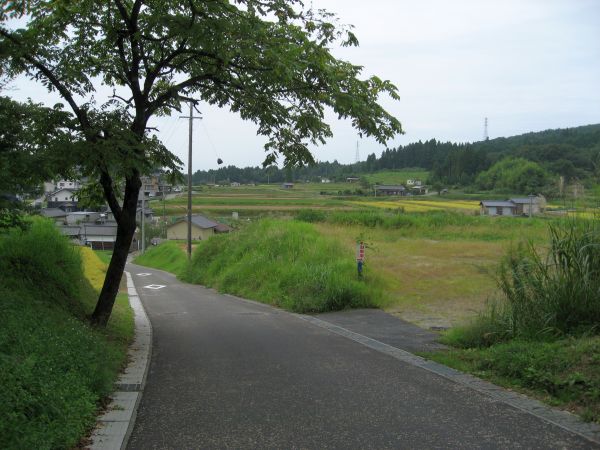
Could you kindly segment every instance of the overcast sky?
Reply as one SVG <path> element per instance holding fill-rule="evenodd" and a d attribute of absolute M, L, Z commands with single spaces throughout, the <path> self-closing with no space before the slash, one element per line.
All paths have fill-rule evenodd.
<path fill-rule="evenodd" d="M 400 120 L 406 133 L 388 144 L 392 146 L 434 138 L 444 141 L 463 142 L 481 140 L 484 132 L 484 118 L 489 117 L 489 138 L 547 129 L 570 127 L 600 122 L 600 0 L 370 0 L 312 0 L 313 6 L 337 13 L 342 23 L 354 24 L 360 47 L 333 50 L 335 55 L 364 67 L 364 76 L 375 75 L 392 81 L 398 88 L 402 100 L 381 99 L 386 109 Z M 223 110 L 202 105 L 203 121 L 195 121 L 193 171 L 217 168 L 216 157 L 222 158 L 226 165 L 248 166 L 260 165 L 264 159 L 263 138 L 256 136 L 256 127 Z M 314 149 L 315 159 L 353 163 L 358 140 L 361 161 L 370 153 L 380 154 L 384 147 L 371 140 L 361 140 L 348 123 L 342 122 L 330 115 L 334 136 L 325 145 Z M 150 124 L 159 127 L 159 135 L 168 148 L 183 160 L 187 159 L 187 121 L 176 116 L 156 119 Z M 37 102 L 47 98 L 41 90 L 19 81 L 11 95 L 22 100 L 32 95 Z"/>

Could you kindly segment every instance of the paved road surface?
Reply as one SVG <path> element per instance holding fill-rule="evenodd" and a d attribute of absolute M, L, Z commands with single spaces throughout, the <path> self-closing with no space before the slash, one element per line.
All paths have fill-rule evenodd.
<path fill-rule="evenodd" d="M 592 443 L 528 414 L 431 373 L 389 357 L 274 308 L 218 294 L 198 286 L 183 284 L 165 272 L 130 265 L 129 269 L 153 325 L 153 353 L 146 386 L 128 449 L 205 449 L 220 448 L 293 449 L 378 449 L 395 448 L 418 449 L 456 448 L 565 449 L 592 448 Z M 149 284 L 166 286 L 159 289 L 146 288 Z"/>

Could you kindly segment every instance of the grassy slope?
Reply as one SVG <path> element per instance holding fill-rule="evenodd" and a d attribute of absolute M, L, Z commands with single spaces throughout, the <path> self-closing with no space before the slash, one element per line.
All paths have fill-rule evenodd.
<path fill-rule="evenodd" d="M 144 255 L 137 256 L 134 263 L 167 271 L 178 275 L 183 272 L 187 265 L 187 257 L 185 252 L 180 243 L 173 241 L 166 241 L 157 246 L 149 248 Z"/>
<path fill-rule="evenodd" d="M 382 301 L 381 280 L 373 275 L 367 275 L 363 281 L 357 280 L 354 258 L 354 245 L 348 248 L 340 245 L 337 239 L 321 236 L 311 224 L 289 221 L 264 220 L 253 224 L 241 231 L 227 235 L 219 235 L 200 243 L 193 256 L 192 264 L 183 275 L 184 280 L 216 287 L 221 291 L 231 293 L 283 307 L 290 310 L 303 312 L 337 310 L 347 307 L 362 307 L 379 305 Z"/>
<path fill-rule="evenodd" d="M 0 380 L 0 418 L 0 448 L 26 448 L 46 449 L 55 448 L 70 448 L 76 445 L 94 424 L 99 402 L 109 393 L 118 372 L 125 360 L 127 344 L 131 337 L 133 324 L 131 314 L 121 298 L 109 328 L 102 332 L 91 329 L 83 319 L 94 303 L 96 296 L 93 284 L 98 284 L 104 265 L 92 254 L 84 254 L 86 277 L 83 272 L 80 252 L 58 234 L 51 223 L 36 221 L 28 233 L 16 232 L 0 237 Z"/>

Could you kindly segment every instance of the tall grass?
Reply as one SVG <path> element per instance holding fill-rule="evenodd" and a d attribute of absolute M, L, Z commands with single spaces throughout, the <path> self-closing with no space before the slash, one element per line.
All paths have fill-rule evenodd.
<path fill-rule="evenodd" d="M 134 261 L 134 263 L 163 270 L 168 271 L 177 275 L 182 273 L 186 267 L 188 262 L 186 254 L 176 241 L 166 241 L 157 246 L 149 248 L 144 254 L 137 257 Z"/>
<path fill-rule="evenodd" d="M 82 319 L 86 312 L 80 297 L 95 293 L 84 276 L 79 252 L 68 243 L 67 239 L 59 234 L 52 223 L 36 219 L 28 231 L 13 230 L 0 238 L 0 448 L 7 449 L 33 448 L 38 449 L 73 448 L 94 424 L 99 401 L 111 392 L 113 383 L 125 356 L 125 348 L 103 333 L 89 327 Z"/>
<path fill-rule="evenodd" d="M 516 217 L 494 218 L 483 216 L 468 215 L 460 212 L 450 211 L 434 211 L 405 213 L 401 207 L 394 210 L 368 209 L 358 210 L 325 212 L 308 209 L 299 211 L 295 216 L 297 220 L 313 223 L 322 222 L 338 225 L 367 227 L 398 230 L 408 237 L 413 236 L 442 239 L 471 239 L 491 241 L 503 240 L 518 237 L 522 233 L 544 236 L 548 221 L 540 218 L 529 219 Z"/>
<path fill-rule="evenodd" d="M 462 346 L 483 346 L 515 338 L 534 339 L 551 339 L 565 335 L 576 336 L 598 333 L 600 324 L 600 223 L 596 220 L 570 220 L 550 224 L 549 229 L 549 246 L 544 249 L 538 249 L 533 244 L 521 245 L 511 251 L 502 263 L 498 283 L 503 295 L 502 301 L 495 303 L 471 325 L 454 331 L 448 335 L 449 342 Z"/>
<path fill-rule="evenodd" d="M 353 248 L 344 248 L 337 240 L 320 235 L 312 225 L 295 221 L 263 220 L 249 226 L 238 232 L 227 235 L 219 235 L 200 243 L 193 256 L 191 264 L 182 276 L 184 280 L 216 287 L 223 292 L 231 293 L 272 304 L 297 312 L 320 312 L 355 307 L 377 306 L 382 300 L 381 281 L 368 273 L 362 281 L 357 279 Z"/>

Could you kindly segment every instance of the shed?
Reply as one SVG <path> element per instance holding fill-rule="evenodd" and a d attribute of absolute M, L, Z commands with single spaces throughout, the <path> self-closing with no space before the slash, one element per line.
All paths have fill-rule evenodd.
<path fill-rule="evenodd" d="M 389 195 L 406 196 L 406 188 L 402 185 L 377 185 L 374 187 L 375 191 L 375 195 Z"/>
<path fill-rule="evenodd" d="M 284 189 L 292 189 L 294 187 L 294 183 L 287 182 L 285 183 L 284 183 L 280 186 Z"/>
<path fill-rule="evenodd" d="M 91 225 L 83 224 L 81 227 L 82 230 L 81 239 L 94 250 L 113 250 L 117 234 L 117 226 L 112 224 L 106 225 Z"/>
<path fill-rule="evenodd" d="M 489 201 L 485 200 L 480 202 L 480 211 L 481 215 L 498 216 L 512 216 L 516 215 L 517 208 L 516 204 L 510 201 Z"/>
<path fill-rule="evenodd" d="M 542 202 L 540 196 L 530 196 L 532 197 L 515 198 L 511 198 L 509 201 L 513 202 L 516 206 L 516 215 L 529 215 L 531 210 L 531 214 L 538 214 L 543 212 Z"/>

